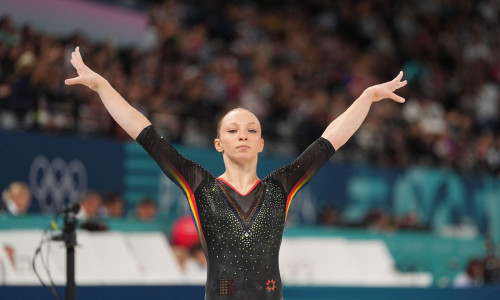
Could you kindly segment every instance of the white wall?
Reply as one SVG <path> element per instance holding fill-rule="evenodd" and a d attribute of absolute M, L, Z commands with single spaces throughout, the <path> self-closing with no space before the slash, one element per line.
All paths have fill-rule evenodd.
<path fill-rule="evenodd" d="M 384 242 L 375 240 L 357 241 L 335 238 L 288 238 L 283 240 L 280 256 L 280 266 L 283 282 L 288 285 L 331 285 L 354 286 L 429 286 L 432 281 L 431 275 L 426 273 L 412 274 L 402 274 L 395 269 L 393 260 Z M 200 270 L 186 274 L 181 271 L 175 259 L 173 252 L 164 236 L 160 233 L 126 233 L 116 232 L 94 233 L 79 230 L 77 234 L 78 246 L 75 251 L 76 259 L 76 281 L 78 285 L 111 285 L 132 284 L 136 285 L 147 284 L 161 285 L 166 284 L 196 284 L 203 285 L 205 280 L 205 272 Z M 38 285 L 39 283 L 31 268 L 31 260 L 43 233 L 38 230 L 8 230 L 0 232 L 0 263 L 5 270 L 0 272 L 0 285 L 4 282 L 8 285 Z M 52 242 L 50 248 L 44 247 L 42 252 L 48 263 L 53 278 L 56 284 L 65 284 L 65 249 L 62 242 Z M 48 278 L 42 267 L 41 261 L 37 260 L 37 268 L 46 282 Z M 10 258 L 7 253 L 7 246 L 15 252 Z"/>

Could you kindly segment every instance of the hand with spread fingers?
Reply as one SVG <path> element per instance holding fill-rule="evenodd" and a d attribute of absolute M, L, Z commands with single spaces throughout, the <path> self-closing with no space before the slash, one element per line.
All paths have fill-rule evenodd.
<path fill-rule="evenodd" d="M 79 47 L 76 47 L 74 52 L 72 52 L 70 62 L 76 70 L 79 76 L 69 79 L 64 80 L 66 85 L 71 85 L 82 84 L 97 92 L 105 107 L 110 114 L 117 123 L 134 139 L 138 136 L 142 129 L 151 124 L 147 118 L 140 112 L 133 107 L 116 91 L 106 79 L 89 68 L 83 61 Z"/>
<path fill-rule="evenodd" d="M 391 99 L 396 102 L 400 103 L 404 103 L 405 99 L 394 92 L 407 84 L 407 80 L 402 80 L 403 72 L 401 71 L 393 80 L 366 88 L 357 100 L 355 100 L 348 109 L 334 120 L 326 129 L 322 136 L 330 141 L 336 150 L 346 143 L 362 124 L 366 117 L 372 104 L 383 99 Z"/>
<path fill-rule="evenodd" d="M 406 102 L 404 98 L 394 93 L 398 89 L 403 87 L 407 84 L 406 80 L 402 81 L 403 73 L 401 70 L 398 75 L 392 80 L 384 83 L 372 86 L 366 89 L 364 92 L 366 95 L 372 97 L 373 102 L 377 102 L 383 99 L 391 99 L 397 102 L 402 103 Z"/>
<path fill-rule="evenodd" d="M 93 71 L 84 63 L 78 47 L 76 47 L 75 51 L 71 53 L 71 58 L 70 62 L 76 70 L 78 74 L 78 76 L 70 79 L 66 79 L 65 82 L 66 85 L 70 85 L 81 84 L 86 86 L 95 91 L 96 91 L 99 85 L 99 82 L 103 79 L 100 75 Z"/>

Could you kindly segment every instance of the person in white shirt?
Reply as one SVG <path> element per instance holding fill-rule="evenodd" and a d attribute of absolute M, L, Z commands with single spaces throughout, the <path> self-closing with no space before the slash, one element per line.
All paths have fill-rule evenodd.
<path fill-rule="evenodd" d="M 454 287 L 461 288 L 465 288 L 478 287 L 484 285 L 483 270 L 483 265 L 481 260 L 476 258 L 472 258 L 468 263 L 466 270 L 456 276 L 453 283 Z"/>

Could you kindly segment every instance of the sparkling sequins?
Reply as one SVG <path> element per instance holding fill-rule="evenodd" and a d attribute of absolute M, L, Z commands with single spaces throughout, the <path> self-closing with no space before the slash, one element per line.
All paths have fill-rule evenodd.
<path fill-rule="evenodd" d="M 245 290 L 249 292 L 249 297 L 258 299 L 257 293 L 263 289 L 258 285 L 270 278 L 274 278 L 276 290 L 280 279 L 278 262 L 277 258 L 281 242 L 285 219 L 286 196 L 283 190 L 277 182 L 261 181 L 262 187 L 261 191 L 262 197 L 260 209 L 255 211 L 252 222 L 248 222 L 249 228 L 227 201 L 226 196 L 221 190 L 217 195 L 213 193 L 212 188 L 217 182 L 207 182 L 198 190 L 196 195 L 197 199 L 205 199 L 209 201 L 198 201 L 198 210 L 202 224 L 202 228 L 209 251 L 208 258 L 210 266 L 207 283 L 211 286 L 218 286 L 211 278 L 221 278 L 221 276 L 234 276 L 236 291 L 240 283 L 245 286 Z"/>
<path fill-rule="evenodd" d="M 278 256 L 288 208 L 294 196 L 322 164 L 328 160 L 335 150 L 327 140 L 320 138 L 294 162 L 274 172 L 261 182 L 259 187 L 254 193 L 233 197 L 234 203 L 229 203 L 215 178 L 205 169 L 183 156 L 177 151 L 150 126 L 142 131 L 137 140 L 155 160 L 166 175 L 179 186 L 186 196 L 199 231 L 203 249 L 207 257 L 208 269 L 205 300 L 227 299 L 226 295 L 234 294 L 237 299 L 281 299 L 281 283 L 278 264 Z M 260 200 L 258 192 L 262 192 Z M 268 293 L 269 289 L 275 292 Z"/>
<path fill-rule="evenodd" d="M 248 195 L 244 196 L 235 191 L 228 185 L 223 181 L 218 181 L 218 185 L 223 195 L 229 206 L 243 226 L 245 231 L 250 230 L 253 222 L 261 207 L 262 201 L 264 194 L 264 185 L 260 182 Z M 250 207 L 245 211 L 245 205 L 242 208 L 242 204 L 249 204 L 247 203 L 251 203 Z"/>

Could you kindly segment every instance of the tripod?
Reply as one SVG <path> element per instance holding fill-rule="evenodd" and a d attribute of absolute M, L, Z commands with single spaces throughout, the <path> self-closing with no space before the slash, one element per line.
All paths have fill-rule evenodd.
<path fill-rule="evenodd" d="M 62 241 L 65 243 L 66 251 L 66 300 L 76 300 L 75 268 L 75 247 L 77 243 L 76 238 L 76 228 L 77 222 L 76 215 L 79 209 L 79 204 L 67 206 L 63 211 L 64 215 L 64 224 L 63 228 L 62 233 L 52 238 L 53 240 Z"/>

